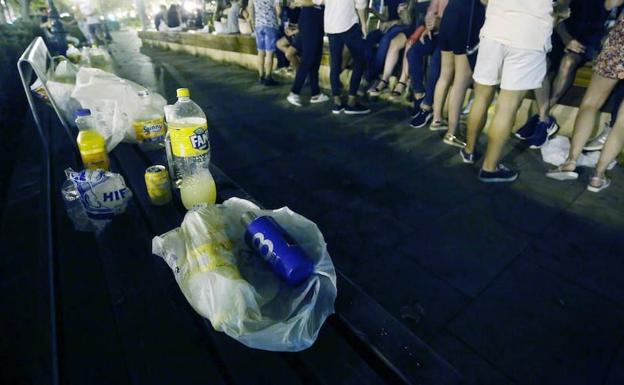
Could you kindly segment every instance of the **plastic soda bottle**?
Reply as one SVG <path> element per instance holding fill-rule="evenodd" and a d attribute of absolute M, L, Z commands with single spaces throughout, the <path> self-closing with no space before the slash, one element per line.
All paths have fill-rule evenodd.
<path fill-rule="evenodd" d="M 215 204 L 216 200 L 216 186 L 213 178 L 209 171 L 210 170 L 202 170 L 184 177 L 180 185 L 180 191 L 182 203 L 186 209 L 190 209 L 195 206 L 204 203 L 211 204 Z"/>
<path fill-rule="evenodd" d="M 66 52 L 66 56 L 72 63 L 77 64 L 81 61 L 81 53 L 74 45 L 70 44 L 69 44 Z"/>
<path fill-rule="evenodd" d="M 181 185 L 183 179 L 196 174 L 204 175 L 209 172 L 210 152 L 210 146 L 206 116 L 200 107 L 190 99 L 190 94 L 188 88 L 181 88 L 177 90 L 178 101 L 172 106 L 167 106 L 165 110 L 168 130 L 166 136 L 167 157 L 170 165 L 171 177 L 177 188 Z"/>
<path fill-rule="evenodd" d="M 141 148 L 148 151 L 160 149 L 164 148 L 164 141 L 166 132 L 166 128 L 164 122 L 164 114 L 159 110 L 153 107 L 151 102 L 151 98 L 149 91 L 145 90 L 138 93 L 140 100 L 140 109 L 132 124 L 135 132 L 136 138 Z"/>
<path fill-rule="evenodd" d="M 80 131 L 77 138 L 77 142 L 83 165 L 87 169 L 98 169 L 109 170 L 110 163 L 106 148 L 106 144 L 105 140 L 100 133 L 96 130 L 92 120 L 91 111 L 88 109 L 79 109 L 76 114 L 76 125 Z"/>

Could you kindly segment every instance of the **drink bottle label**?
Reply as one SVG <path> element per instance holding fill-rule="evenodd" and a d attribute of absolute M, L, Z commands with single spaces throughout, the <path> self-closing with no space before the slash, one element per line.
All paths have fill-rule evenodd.
<path fill-rule="evenodd" d="M 209 150 L 209 141 L 207 125 L 206 124 L 199 126 L 186 126 L 170 125 L 170 131 L 171 147 L 174 155 L 178 157 L 190 157 L 207 154 Z"/>
<path fill-rule="evenodd" d="M 160 118 L 156 119 L 135 121 L 133 125 L 136 135 L 137 141 L 142 142 L 162 142 L 164 138 L 165 132 L 164 118 Z"/>

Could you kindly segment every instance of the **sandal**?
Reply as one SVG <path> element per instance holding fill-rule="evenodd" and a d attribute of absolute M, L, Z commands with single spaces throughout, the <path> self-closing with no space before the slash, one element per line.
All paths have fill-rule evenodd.
<path fill-rule="evenodd" d="M 368 90 L 368 94 L 371 96 L 379 96 L 384 89 L 388 86 L 388 81 L 381 79 L 379 79 L 375 86 Z"/>
<path fill-rule="evenodd" d="M 448 145 L 460 148 L 462 148 L 462 149 L 466 147 L 466 143 L 453 134 L 448 134 L 448 133 L 443 137 L 443 142 Z"/>
<path fill-rule="evenodd" d="M 391 93 L 392 96 L 397 97 L 401 97 L 405 92 L 407 85 L 406 83 L 399 81 L 395 86 L 392 92 Z M 396 91 L 399 86 L 402 86 L 402 91 L 400 92 Z"/>
<path fill-rule="evenodd" d="M 587 190 L 591 192 L 597 193 L 605 189 L 610 186 L 611 182 L 612 181 L 604 176 L 600 177 L 594 176 L 590 179 L 590 182 L 587 187 Z"/>
<path fill-rule="evenodd" d="M 559 181 L 574 180 L 578 179 L 579 174 L 576 171 L 576 161 L 566 161 L 558 167 L 547 172 L 546 175 L 549 178 L 554 179 Z"/>

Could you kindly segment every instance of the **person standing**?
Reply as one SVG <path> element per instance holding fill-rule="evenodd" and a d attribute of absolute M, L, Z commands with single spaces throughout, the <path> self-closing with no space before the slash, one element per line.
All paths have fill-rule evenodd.
<path fill-rule="evenodd" d="M 593 61 L 601 50 L 602 41 L 606 31 L 605 24 L 609 15 L 607 8 L 595 0 L 572 0 L 570 4 L 571 16 L 556 26 L 553 38 L 553 49 L 549 54 L 549 60 L 552 70 L 557 73 L 553 80 L 552 74 L 546 77 L 541 88 L 534 91 L 539 114 L 533 116 L 515 133 L 516 137 L 522 140 L 526 140 L 531 148 L 539 148 L 546 143 L 549 138 L 555 135 L 559 128 L 555 118 L 550 115 L 550 111 L 566 93 L 571 86 L 578 68 L 584 64 Z"/>
<path fill-rule="evenodd" d="M 624 78 L 624 14 L 620 14 L 616 24 L 610 32 L 598 57 L 592 78 L 578 112 L 575 122 L 574 131 L 569 152 L 567 159 L 563 164 L 547 173 L 547 177 L 561 181 L 578 179 L 579 174 L 576 170 L 576 163 L 593 130 L 598 114 L 612 92 Z M 610 181 L 605 174 L 607 168 L 620 152 L 624 146 L 624 111 L 620 102 L 617 120 L 607 138 L 594 173 L 587 188 L 590 192 L 598 192 L 610 186 Z M 608 8 L 623 5 L 624 0 L 606 0 L 605 4 Z"/>
<path fill-rule="evenodd" d="M 159 12 L 155 15 L 154 22 L 155 27 L 157 31 L 160 30 L 161 23 L 166 23 L 165 18 L 166 20 L 167 8 L 165 5 L 161 4 L 159 7 Z"/>
<path fill-rule="evenodd" d="M 467 146 L 459 151 L 464 163 L 474 163 L 474 152 L 478 136 L 485 124 L 487 117 L 487 111 L 498 85 L 501 89 L 492 123 L 489 128 L 487 149 L 485 159 L 479 174 L 479 180 L 487 183 L 510 182 L 516 180 L 519 174 L 499 163 L 504 146 L 510 135 L 517 112 L 527 92 L 540 87 L 547 71 L 547 53 L 550 49 L 554 21 L 553 14 L 553 2 L 549 0 L 488 0 L 485 22 L 480 34 L 481 38 L 478 56 L 473 78 L 475 82 L 474 100 L 469 116 Z"/>
<path fill-rule="evenodd" d="M 368 114 L 371 110 L 357 102 L 357 93 L 366 63 L 366 44 L 364 38 L 366 34 L 366 12 L 368 5 L 366 0 L 300 0 L 303 5 L 325 5 L 324 22 L 324 27 L 329 40 L 330 56 L 330 80 L 334 102 L 332 113 L 339 114 L 343 112 L 347 114 Z M 343 103 L 340 75 L 342 71 L 342 56 L 345 45 L 349 50 L 353 59 L 353 69 L 351 76 L 347 102 Z"/>
<path fill-rule="evenodd" d="M 304 5 L 302 3 L 298 21 L 299 35 L 299 43 L 301 46 L 302 56 L 300 64 L 298 65 L 294 81 L 290 93 L 287 98 L 288 102 L 296 106 L 301 106 L 301 101 L 300 94 L 305 82 L 306 78 L 309 80 L 311 95 L 310 103 L 320 103 L 328 101 L 330 97 L 320 92 L 319 81 L 319 70 L 322 58 L 324 29 L 323 25 L 324 15 L 324 6 L 312 4 Z M 303 1 L 295 1 L 297 7 Z"/>
<path fill-rule="evenodd" d="M 276 48 L 276 43 L 279 36 L 279 29 L 278 17 L 281 12 L 281 8 L 279 0 L 249 0 L 248 10 L 253 28 L 255 32 L 257 49 L 258 53 L 257 60 L 260 84 L 267 86 L 279 85 L 272 77 L 273 67 L 273 59 Z"/>

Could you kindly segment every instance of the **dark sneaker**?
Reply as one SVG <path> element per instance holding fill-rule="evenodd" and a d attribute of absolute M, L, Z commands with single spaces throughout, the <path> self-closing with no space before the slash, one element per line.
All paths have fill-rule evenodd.
<path fill-rule="evenodd" d="M 410 114 L 413 119 L 415 117 L 423 111 L 421 107 L 421 104 L 424 98 L 419 99 L 415 100 L 414 100 L 412 108 L 410 108 Z"/>
<path fill-rule="evenodd" d="M 535 131 L 533 135 L 527 139 L 527 141 L 531 149 L 538 149 L 542 147 L 548 140 L 551 137 L 557 133 L 559 129 L 559 126 L 554 118 L 550 117 L 547 122 L 539 122 L 536 126 Z"/>
<path fill-rule="evenodd" d="M 342 113 L 345 109 L 345 106 L 342 104 L 334 104 L 332 109 L 332 113 L 334 114 L 338 114 Z"/>
<path fill-rule="evenodd" d="M 531 137 L 535 132 L 536 127 L 539 122 L 539 115 L 534 115 L 514 134 L 518 139 L 525 140 Z"/>
<path fill-rule="evenodd" d="M 265 84 L 265 80 L 267 80 L 263 77 L 260 77 L 262 78 L 259 78 L 258 82 L 259 84 L 263 85 Z"/>
<path fill-rule="evenodd" d="M 462 159 L 463 163 L 470 164 L 474 164 L 475 162 L 476 156 L 475 152 L 471 153 L 466 152 L 465 148 L 461 148 L 459 152 L 460 156 Z"/>
<path fill-rule="evenodd" d="M 367 114 L 371 112 L 369 108 L 362 105 L 358 103 L 352 106 L 348 105 L 347 104 L 344 108 L 344 113 L 348 115 Z"/>
<path fill-rule="evenodd" d="M 269 77 L 265 79 L 263 84 L 266 86 L 276 86 L 280 84 L 280 83 L 276 81 L 271 77 Z"/>
<path fill-rule="evenodd" d="M 433 116 L 433 114 L 431 110 L 424 110 L 420 109 L 418 113 L 414 115 L 412 121 L 411 119 L 410 126 L 413 128 L 421 128 L 426 126 L 431 120 Z"/>
<path fill-rule="evenodd" d="M 478 177 L 481 182 L 488 183 L 492 183 L 511 182 L 515 181 L 518 177 L 519 173 L 510 169 L 503 165 L 499 164 L 496 171 L 490 172 L 481 169 Z"/>

